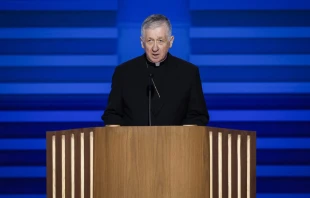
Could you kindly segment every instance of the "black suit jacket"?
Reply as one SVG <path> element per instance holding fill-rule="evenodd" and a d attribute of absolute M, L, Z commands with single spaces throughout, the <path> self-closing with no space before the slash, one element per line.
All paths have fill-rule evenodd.
<path fill-rule="evenodd" d="M 209 116 L 204 98 L 198 67 L 188 62 L 173 56 L 169 52 L 164 65 L 162 65 L 163 73 L 160 77 L 154 76 L 154 80 L 161 97 L 156 97 L 156 91 L 152 100 L 152 125 L 180 125 L 191 124 L 205 126 L 209 120 Z M 145 54 L 126 62 L 116 67 L 112 79 L 112 84 L 107 106 L 102 118 L 106 125 L 116 124 L 124 126 L 144 126 L 148 125 L 148 104 L 147 87 L 149 80 L 149 71 L 146 65 Z"/>

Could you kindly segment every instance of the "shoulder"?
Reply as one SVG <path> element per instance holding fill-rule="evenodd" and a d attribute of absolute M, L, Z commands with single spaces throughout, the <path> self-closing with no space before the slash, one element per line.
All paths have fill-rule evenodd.
<path fill-rule="evenodd" d="M 177 68 L 183 70 L 187 72 L 194 72 L 194 73 L 198 71 L 199 70 L 198 66 L 197 66 L 190 62 L 180 58 L 171 55 L 171 61 L 172 61 L 174 65 L 176 65 Z"/>
<path fill-rule="evenodd" d="M 124 62 L 118 65 L 114 68 L 113 77 L 114 78 L 118 79 L 122 79 L 128 75 L 128 74 L 132 74 L 136 73 L 136 72 L 138 68 L 137 66 L 140 64 L 143 59 L 143 56 L 139 56 Z"/>
<path fill-rule="evenodd" d="M 117 66 L 116 69 L 117 70 L 121 72 L 122 71 L 133 70 L 131 69 L 137 68 L 137 65 L 140 65 L 143 60 L 143 55 L 142 55 L 140 56 L 139 56 L 124 62 Z"/>

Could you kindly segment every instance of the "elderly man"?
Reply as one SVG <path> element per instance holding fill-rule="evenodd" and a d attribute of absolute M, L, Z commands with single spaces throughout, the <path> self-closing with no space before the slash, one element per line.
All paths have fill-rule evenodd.
<path fill-rule="evenodd" d="M 157 126 L 162 125 L 192 125 L 205 126 L 209 120 L 209 116 L 203 94 L 198 67 L 190 63 L 180 59 L 172 55 L 167 51 L 172 47 L 174 40 L 172 33 L 172 27 L 169 19 L 162 15 L 151 15 L 144 20 L 141 29 L 141 45 L 145 52 L 144 54 L 126 62 L 116 67 L 112 79 L 112 85 L 106 109 L 101 118 L 107 126 L 143 126 L 152 125 Z"/>

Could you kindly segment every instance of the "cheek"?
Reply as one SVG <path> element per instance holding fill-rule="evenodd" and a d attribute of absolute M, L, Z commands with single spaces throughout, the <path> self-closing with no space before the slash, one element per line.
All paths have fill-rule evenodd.
<path fill-rule="evenodd" d="M 147 46 L 144 48 L 148 51 L 151 51 L 153 49 L 151 47 Z"/>
<path fill-rule="evenodd" d="M 162 48 L 162 51 L 167 52 L 169 50 L 169 46 L 164 46 L 166 47 Z"/>

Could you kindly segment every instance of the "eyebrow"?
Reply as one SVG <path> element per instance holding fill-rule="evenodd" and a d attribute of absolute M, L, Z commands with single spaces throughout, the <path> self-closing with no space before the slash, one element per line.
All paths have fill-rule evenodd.
<path fill-rule="evenodd" d="M 164 37 L 160 37 L 156 39 L 149 37 L 145 39 L 150 40 L 159 40 L 157 39 L 161 40 L 165 40 L 165 38 Z"/>

